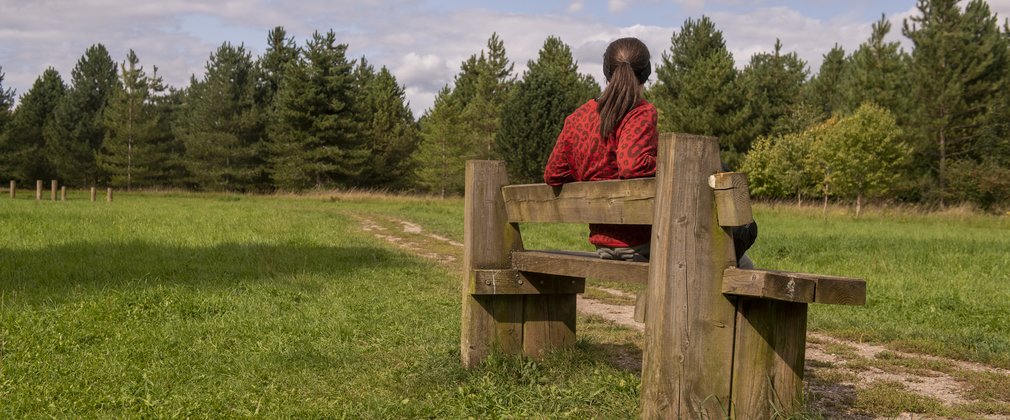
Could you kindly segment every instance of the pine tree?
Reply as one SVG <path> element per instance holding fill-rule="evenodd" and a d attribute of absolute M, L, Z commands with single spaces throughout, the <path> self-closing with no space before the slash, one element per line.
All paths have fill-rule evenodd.
<path fill-rule="evenodd" d="M 226 42 L 213 53 L 206 65 L 206 73 L 201 81 L 192 79 L 174 131 L 185 147 L 184 162 L 194 184 L 199 187 L 212 190 L 248 190 L 256 188 L 263 170 L 263 164 L 258 154 L 263 134 L 263 122 L 260 109 L 255 102 L 256 72 L 250 55 L 242 45 L 236 47 Z"/>
<path fill-rule="evenodd" d="M 491 159 L 496 158 L 494 147 L 496 134 L 500 128 L 502 107 L 514 83 L 513 64 L 508 60 L 503 41 L 498 36 L 496 32 L 487 40 L 487 49 L 470 57 L 461 64 L 461 72 L 457 78 L 453 92 L 453 100 L 463 104 L 463 117 L 470 131 L 474 145 L 472 159 Z"/>
<path fill-rule="evenodd" d="M 823 118 L 827 118 L 843 109 L 845 102 L 841 87 L 842 76 L 845 72 L 846 60 L 844 49 L 836 43 L 833 48 L 823 56 L 823 60 L 818 73 L 805 86 L 805 101 L 819 111 Z"/>
<path fill-rule="evenodd" d="M 315 33 L 306 45 L 297 64 L 288 67 L 277 94 L 274 116 L 269 127 L 271 176 L 277 188 L 298 189 L 331 185 L 350 186 L 360 173 L 367 154 L 355 132 L 354 110 L 352 106 L 353 90 L 352 64 L 346 58 L 347 44 L 336 44 L 334 31 L 325 34 Z"/>
<path fill-rule="evenodd" d="M 11 120 L 13 113 L 12 111 L 15 92 L 12 88 L 5 89 L 3 85 L 5 74 L 0 65 L 0 143 L 2 143 L 2 139 L 7 125 Z"/>
<path fill-rule="evenodd" d="M 115 186 L 124 186 L 128 191 L 135 186 L 149 186 L 158 184 L 165 176 L 166 167 L 169 163 L 168 145 L 159 141 L 159 120 L 160 114 L 154 103 L 155 90 L 162 89 L 162 81 L 156 76 L 149 78 L 139 64 L 139 60 L 134 51 L 130 50 L 125 61 L 120 66 L 120 85 L 114 92 L 104 113 L 105 123 L 107 130 L 103 145 L 96 157 L 98 165 L 110 178 L 110 183 Z"/>
<path fill-rule="evenodd" d="M 415 159 L 418 169 L 418 183 L 423 187 L 442 194 L 462 192 L 465 161 L 471 159 L 489 159 L 497 157 L 494 143 L 501 126 L 502 108 L 514 83 L 512 72 L 513 66 L 507 58 L 503 42 L 493 33 L 487 44 L 487 50 L 471 56 L 461 64 L 460 73 L 454 78 L 454 88 L 444 88 L 435 103 L 419 121 L 421 140 Z M 444 154 L 449 150 L 454 150 L 455 154 Z"/>
<path fill-rule="evenodd" d="M 429 191 L 436 192 L 443 196 L 464 191 L 465 161 L 473 152 L 473 141 L 467 130 L 463 128 L 463 106 L 452 98 L 452 88 L 444 86 L 436 96 L 434 103 L 426 112 L 419 121 L 421 141 L 414 157 L 418 166 L 417 173 L 419 185 Z"/>
<path fill-rule="evenodd" d="M 293 38 L 288 37 L 285 29 L 281 26 L 277 26 L 268 33 L 268 47 L 257 63 L 260 77 L 260 102 L 267 110 L 272 108 L 276 93 L 280 86 L 286 67 L 297 61 L 300 51 Z"/>
<path fill-rule="evenodd" d="M 355 71 L 355 113 L 359 124 L 357 132 L 369 153 L 368 157 L 356 182 L 358 186 L 373 187 L 404 188 L 413 185 L 414 160 L 410 157 L 417 148 L 419 139 L 413 115 L 405 99 L 405 89 L 397 83 L 395 78 L 386 67 L 382 67 L 377 74 L 362 56 Z"/>
<path fill-rule="evenodd" d="M 784 134 L 792 124 L 784 124 L 800 103 L 802 91 L 807 73 L 806 64 L 795 53 L 781 54 L 782 44 L 778 39 L 772 53 L 759 53 L 754 55 L 738 80 L 740 89 L 744 95 L 744 118 L 734 137 L 736 141 L 729 144 L 731 150 L 725 151 L 724 158 L 731 167 L 735 167 L 742 156 L 749 150 L 751 141 L 762 136 L 774 136 Z"/>
<path fill-rule="evenodd" d="M 907 76 L 906 70 L 908 57 L 900 47 L 899 42 L 884 42 L 885 36 L 890 32 L 891 24 L 882 15 L 880 20 L 873 24 L 871 37 L 857 49 L 849 58 L 841 82 L 841 90 L 845 99 L 843 112 L 852 113 L 864 103 L 871 102 L 883 107 L 895 115 L 906 115 L 908 103 L 905 99 L 908 91 Z"/>
<path fill-rule="evenodd" d="M 672 37 L 670 50 L 663 53 L 661 63 L 656 70 L 656 83 L 649 89 L 648 96 L 654 103 L 659 113 L 659 128 L 661 132 L 681 132 L 719 137 L 724 148 L 744 142 L 736 137 L 736 127 L 739 123 L 740 111 L 742 107 L 741 98 L 735 85 L 737 76 L 732 55 L 726 48 L 722 33 L 707 16 L 703 16 L 698 20 L 688 19 Z"/>
<path fill-rule="evenodd" d="M 522 183 L 542 182 L 545 165 L 558 136 L 562 130 L 565 118 L 586 101 L 600 94 L 600 88 L 590 76 L 579 74 L 577 65 L 572 56 L 570 47 L 554 36 L 547 38 L 536 59 L 527 64 L 528 69 L 515 87 L 503 110 L 502 125 L 497 137 L 498 154 L 505 159 L 511 182 Z"/>
<path fill-rule="evenodd" d="M 54 111 L 66 93 L 66 88 L 58 72 L 51 67 L 46 69 L 40 77 L 36 79 L 31 88 L 22 96 L 7 128 L 0 151 L 0 171 L 3 177 L 31 181 L 39 179 L 51 179 L 54 175 L 44 154 L 45 144 L 42 129 L 53 121 Z"/>
<path fill-rule="evenodd" d="M 1006 40 L 1000 32 L 994 15 L 983 0 L 971 0 L 962 12 L 958 6 L 959 0 L 919 0 L 917 7 L 920 14 L 905 21 L 903 32 L 914 44 L 911 59 L 911 70 L 909 76 L 913 101 L 916 106 L 910 126 L 918 129 L 918 138 L 914 145 L 917 162 L 931 162 L 935 165 L 918 167 L 919 172 L 935 179 L 936 196 L 943 205 L 947 192 L 947 160 L 956 159 L 982 160 L 993 134 L 999 131 L 993 127 L 992 111 L 1003 104 L 998 103 L 1001 93 L 1007 89 L 1005 75 L 1008 70 L 1008 62 Z"/>
<path fill-rule="evenodd" d="M 101 44 L 95 44 L 87 49 L 71 73 L 71 86 L 55 110 L 52 122 L 45 127 L 44 134 L 46 145 L 46 154 L 57 177 L 62 178 L 64 184 L 79 185 L 95 185 L 102 176 L 97 165 L 95 157 L 105 136 L 103 112 L 118 83 L 115 64 L 105 47 Z"/>

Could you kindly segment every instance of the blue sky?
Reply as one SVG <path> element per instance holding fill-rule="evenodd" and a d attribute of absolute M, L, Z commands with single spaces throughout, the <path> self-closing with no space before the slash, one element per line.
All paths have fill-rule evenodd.
<path fill-rule="evenodd" d="M 48 66 L 56 68 L 67 82 L 74 64 L 89 45 L 103 42 L 116 61 L 122 61 L 129 49 L 134 49 L 147 70 L 156 65 L 167 83 L 179 87 L 187 85 L 191 73 L 201 77 L 208 55 L 223 42 L 245 45 L 256 56 L 263 52 L 268 29 L 281 24 L 300 44 L 315 31 L 335 30 L 339 42 L 348 44 L 351 57 L 365 56 L 375 66 L 387 66 L 404 86 L 416 117 L 431 105 L 435 92 L 453 79 L 463 59 L 480 51 L 493 31 L 499 33 L 520 74 L 548 35 L 559 36 L 571 46 L 582 71 L 602 80 L 600 56 L 608 41 L 623 36 L 637 36 L 648 44 L 656 61 L 669 46 L 671 36 L 687 18 L 708 15 L 723 33 L 739 68 L 745 65 L 753 53 L 770 50 L 779 37 L 786 51 L 795 51 L 816 72 L 822 57 L 836 42 L 850 52 L 869 36 L 870 26 L 883 13 L 893 22 L 892 39 L 906 42 L 900 34 L 901 20 L 915 13 L 915 0 L 807 0 L 523 0 L 494 2 L 401 0 L 332 0 L 328 1 L 228 0 L 217 1 L 167 0 L 134 3 L 122 0 L 0 0 L 0 66 L 6 75 L 3 85 L 23 94 Z M 988 0 L 1001 19 L 1010 14 L 1010 0 Z"/>

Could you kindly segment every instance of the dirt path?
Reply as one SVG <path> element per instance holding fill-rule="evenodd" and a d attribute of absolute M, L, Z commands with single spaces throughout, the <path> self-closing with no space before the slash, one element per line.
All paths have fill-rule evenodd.
<path fill-rule="evenodd" d="M 836 418 L 859 419 L 892 418 L 922 419 L 943 417 L 904 413 L 880 417 L 864 412 L 867 404 L 859 398 L 870 399 L 879 393 L 888 394 L 942 404 L 934 411 L 958 413 L 957 407 L 989 403 L 1010 405 L 1010 399 L 987 399 L 983 401 L 971 390 L 978 387 L 970 382 L 972 374 L 1003 378 L 1001 383 L 1010 384 L 1010 371 L 974 363 L 926 355 L 890 350 L 883 346 L 845 340 L 814 332 L 807 332 L 805 383 L 809 409 L 830 419 Z M 423 227 L 408 221 L 391 218 L 358 218 L 363 230 L 398 247 L 445 264 L 455 264 L 462 256 L 462 244 L 441 236 L 423 231 Z M 591 299 L 578 295 L 577 310 L 585 316 L 595 316 L 629 328 L 644 331 L 644 324 L 634 321 L 634 306 L 608 303 L 603 299 Z M 593 288 L 625 301 L 634 299 L 634 295 L 623 291 L 598 287 Z M 976 418 L 1010 419 L 1010 416 L 971 413 Z"/>

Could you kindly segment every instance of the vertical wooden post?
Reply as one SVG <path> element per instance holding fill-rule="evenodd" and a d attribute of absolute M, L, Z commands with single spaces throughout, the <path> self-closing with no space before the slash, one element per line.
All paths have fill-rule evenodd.
<path fill-rule="evenodd" d="M 43 181 L 41 180 L 37 180 L 36 185 L 36 201 L 41 201 L 42 197 L 42 187 Z"/>
<path fill-rule="evenodd" d="M 16 181 L 12 180 L 10 182 L 10 199 L 14 199 L 16 195 Z"/>
<path fill-rule="evenodd" d="M 56 201 L 57 195 L 57 187 L 58 183 L 57 180 L 51 180 L 51 201 Z"/>
<path fill-rule="evenodd" d="M 738 306 L 732 393 L 733 404 L 731 417 L 739 419 L 770 419 L 776 416 L 787 417 L 802 408 L 801 402 L 807 314 L 807 304 L 763 299 L 740 298 Z"/>
<path fill-rule="evenodd" d="M 500 188 L 508 183 L 506 170 L 503 161 L 467 161 L 465 183 L 464 255 L 462 275 L 461 360 L 464 367 L 475 366 L 485 359 L 493 346 L 498 346 L 507 353 L 519 353 L 522 349 L 523 296 L 471 296 L 467 286 L 472 269 L 508 269 L 510 262 L 510 251 L 522 248 L 518 225 L 508 224 Z"/>
<path fill-rule="evenodd" d="M 61 186 L 61 190 L 60 199 L 62 201 L 66 201 L 66 186 Z"/>
<path fill-rule="evenodd" d="M 731 384 L 736 313 L 735 302 L 721 293 L 722 271 L 735 262 L 731 239 L 718 224 L 713 204 L 714 195 L 707 182 L 709 176 L 720 170 L 718 143 L 715 138 L 665 133 L 660 137 L 655 208 L 663 210 L 654 212 L 652 246 L 647 297 L 645 353 L 643 357 L 642 414 L 644 418 L 727 418 L 730 414 Z"/>
<path fill-rule="evenodd" d="M 107 202 L 112 202 L 113 200 L 113 189 L 110 187 L 108 187 L 107 190 Z"/>
<path fill-rule="evenodd" d="M 91 187 L 90 190 L 90 200 L 91 202 L 95 202 L 96 200 L 96 187 Z"/>

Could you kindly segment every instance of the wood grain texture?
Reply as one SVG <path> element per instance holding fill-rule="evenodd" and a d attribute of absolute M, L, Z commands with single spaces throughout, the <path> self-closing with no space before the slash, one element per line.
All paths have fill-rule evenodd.
<path fill-rule="evenodd" d="M 816 281 L 815 303 L 850 305 L 865 305 L 866 299 L 866 281 L 862 279 L 820 275 L 814 275 L 806 274 Z"/>
<path fill-rule="evenodd" d="M 709 184 L 715 191 L 716 208 L 720 226 L 742 226 L 753 222 L 753 220 L 746 174 L 733 172 L 725 172 L 712 175 L 709 179 Z"/>
<path fill-rule="evenodd" d="M 815 301 L 815 295 L 816 281 L 808 277 L 787 272 L 766 270 L 752 270 L 733 268 L 729 268 L 723 271 L 722 284 L 722 293 L 740 296 L 764 298 L 784 301 L 809 303 Z"/>
<path fill-rule="evenodd" d="M 462 312 L 461 317 L 461 360 L 464 367 L 476 366 L 487 357 L 492 346 L 497 345 L 506 351 L 519 352 L 522 347 L 522 336 L 523 296 L 472 296 L 468 289 L 472 270 L 483 269 L 509 269 L 509 253 L 523 248 L 517 225 L 506 222 L 504 206 L 501 196 L 501 187 L 508 183 L 505 165 L 499 161 L 467 161 L 466 172 L 464 207 L 464 253 L 461 277 Z"/>
<path fill-rule="evenodd" d="M 734 360 L 732 418 L 746 420 L 756 420 L 776 418 L 787 418 L 802 408 L 803 370 L 804 365 L 807 304 L 762 299 L 740 298 L 738 306 L 737 319 L 736 348 Z"/>
<path fill-rule="evenodd" d="M 473 270 L 469 287 L 471 295 L 513 295 L 536 294 L 572 294 L 583 293 L 585 289 L 585 278 L 580 278 L 534 273 L 524 273 L 517 270 L 509 269 L 505 270 Z"/>
<path fill-rule="evenodd" d="M 646 336 L 642 384 L 642 414 L 644 418 L 724 418 L 729 415 L 733 341 L 736 312 L 734 299 L 721 294 L 721 278 L 723 271 L 735 262 L 731 240 L 718 224 L 714 207 L 714 195 L 706 180 L 720 169 L 718 144 L 715 138 L 675 134 L 661 134 L 659 144 L 657 184 L 655 205 L 658 210 L 654 216 L 646 317 Z"/>
<path fill-rule="evenodd" d="M 649 269 L 649 262 L 632 262 L 600 259 L 597 254 L 585 252 L 551 251 L 517 251 L 512 254 L 512 268 L 520 271 L 558 275 L 562 276 L 590 278 L 643 284 L 647 282 Z"/>
<path fill-rule="evenodd" d="M 535 359 L 540 359 L 548 352 L 554 349 L 574 346 L 576 336 L 576 294 L 561 294 L 557 295 L 525 295 L 525 306 L 523 330 L 523 355 Z"/>
<path fill-rule="evenodd" d="M 552 187 L 546 184 L 513 185 L 503 188 L 502 193 L 504 197 L 509 222 L 605 223 L 612 224 L 651 224 L 652 220 L 655 179 L 650 178 L 569 183 L 559 187 Z"/>

